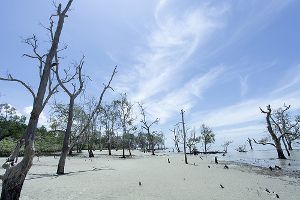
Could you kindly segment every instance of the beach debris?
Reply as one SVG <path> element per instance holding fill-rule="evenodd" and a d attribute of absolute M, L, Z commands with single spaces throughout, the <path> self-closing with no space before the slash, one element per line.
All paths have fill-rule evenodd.
<path fill-rule="evenodd" d="M 208 168 L 210 168 L 210 165 L 208 165 Z"/>
<path fill-rule="evenodd" d="M 225 163 L 224 168 L 225 169 L 229 169 L 229 168 Z"/>
<path fill-rule="evenodd" d="M 291 166 L 290 162 L 289 164 L 288 162 L 288 166 Z"/>
<path fill-rule="evenodd" d="M 269 167 L 269 168 L 272 172 L 273 168 L 270 166 Z"/>
<path fill-rule="evenodd" d="M 281 170 L 282 168 L 276 165 L 275 164 L 275 169 L 277 169 Z"/>
<path fill-rule="evenodd" d="M 215 164 L 218 164 L 218 160 L 216 155 L 215 160 Z"/>
<path fill-rule="evenodd" d="M 265 191 L 269 193 L 271 192 L 266 188 L 265 187 Z"/>
<path fill-rule="evenodd" d="M 280 195 L 276 194 L 276 198 L 279 198 L 279 196 Z"/>
<path fill-rule="evenodd" d="M 200 155 L 200 159 L 203 160 L 203 159 Z"/>
<path fill-rule="evenodd" d="M 169 157 L 168 159 L 168 163 L 170 163 Z"/>
<path fill-rule="evenodd" d="M 195 166 L 196 166 L 195 162 L 194 165 Z"/>
<path fill-rule="evenodd" d="M 220 186 L 221 188 L 225 188 L 224 187 L 221 183 Z"/>
<path fill-rule="evenodd" d="M 142 186 L 142 184 L 139 180 L 139 186 Z"/>

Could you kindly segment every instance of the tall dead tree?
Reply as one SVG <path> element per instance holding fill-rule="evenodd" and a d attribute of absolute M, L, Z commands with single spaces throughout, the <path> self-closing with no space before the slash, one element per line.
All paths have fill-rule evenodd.
<path fill-rule="evenodd" d="M 67 17 L 66 13 L 67 13 L 73 1 L 74 0 L 69 0 L 65 8 L 63 10 L 61 4 L 59 4 L 56 14 L 51 17 L 58 17 L 57 25 L 54 34 L 50 49 L 46 54 L 42 55 L 38 54 L 38 44 L 37 40 L 35 36 L 27 40 L 27 43 L 31 45 L 33 49 L 33 55 L 24 54 L 25 56 L 39 60 L 40 81 L 37 93 L 34 92 L 29 85 L 22 81 L 13 77 L 14 76 L 10 75 L 6 78 L 0 78 L 3 80 L 17 82 L 21 84 L 30 92 L 33 97 L 33 102 L 32 109 L 29 120 L 27 128 L 23 136 L 22 140 L 24 139 L 25 146 L 24 151 L 24 156 L 21 162 L 7 169 L 2 179 L 3 180 L 2 187 L 1 200 L 14 200 L 19 199 L 23 184 L 26 176 L 28 172 L 32 165 L 32 161 L 34 156 L 35 150 L 34 148 L 35 134 L 40 114 L 50 98 L 57 90 L 58 85 L 53 87 L 52 88 L 51 68 L 56 64 L 52 62 L 58 50 L 58 46 L 65 19 Z M 46 95 L 47 87 L 48 85 L 48 95 Z"/>
<path fill-rule="evenodd" d="M 272 126 L 272 122 L 278 127 L 276 128 L 280 128 L 279 124 L 273 119 L 272 114 L 272 110 L 270 105 L 267 106 L 267 111 L 266 111 L 261 108 L 260 109 L 263 114 L 266 114 L 266 118 L 267 126 L 268 131 L 274 143 L 269 142 L 265 139 L 258 141 L 257 141 L 253 139 L 255 143 L 265 145 L 271 145 L 275 147 L 278 155 L 279 160 L 280 159 L 286 159 L 281 146 L 281 138 L 285 136 L 284 135 L 285 133 L 280 134 L 282 135 L 277 136 L 273 127 Z"/>
<path fill-rule="evenodd" d="M 155 155 L 154 150 L 154 136 L 155 132 L 151 131 L 151 129 L 152 125 L 156 124 L 160 121 L 159 120 L 157 117 L 154 121 L 150 122 L 148 122 L 146 118 L 146 113 L 144 108 L 141 103 L 140 105 L 139 103 L 139 105 L 141 112 L 142 118 L 141 122 L 142 124 L 142 128 L 145 129 L 148 137 L 148 141 L 151 148 L 152 155 Z"/>
<path fill-rule="evenodd" d="M 185 164 L 188 164 L 186 152 L 186 132 L 184 118 L 184 111 L 182 108 L 181 112 L 181 116 L 182 122 L 181 120 L 182 125 L 183 137 L 184 154 L 185 158 Z"/>
<path fill-rule="evenodd" d="M 68 153 L 73 147 L 73 146 L 79 143 L 83 140 L 84 136 L 90 127 L 90 126 L 94 119 L 100 111 L 101 110 L 101 106 L 104 95 L 107 90 L 108 89 L 112 89 L 110 85 L 114 77 L 117 72 L 116 69 L 118 67 L 115 67 L 111 76 L 109 80 L 107 85 L 104 84 L 104 87 L 100 95 L 97 103 L 93 110 L 89 113 L 85 123 L 79 133 L 68 146 Z M 64 161 L 62 159 L 61 165 L 59 165 L 57 172 L 57 174 L 64 174 L 65 160 L 66 157 L 63 157 Z"/>
<path fill-rule="evenodd" d="M 69 149 L 71 133 L 73 123 L 74 111 L 75 100 L 83 90 L 84 86 L 84 81 L 82 73 L 82 69 L 84 62 L 84 58 L 83 56 L 79 64 L 75 67 L 75 71 L 74 75 L 70 76 L 65 70 L 65 78 L 61 80 L 59 73 L 59 67 L 57 55 L 56 56 L 56 61 L 57 65 L 55 71 L 56 77 L 58 82 L 60 86 L 68 96 L 69 98 L 68 111 L 67 126 L 64 134 L 63 145 L 58 165 L 57 170 L 57 174 L 63 174 L 64 172 L 65 161 L 70 149 Z M 76 84 L 70 81 L 75 80 L 73 79 L 78 79 L 79 85 L 78 89 L 77 87 L 76 89 Z M 72 89 L 68 88 L 69 87 L 65 83 L 71 82 L 72 85 Z"/>

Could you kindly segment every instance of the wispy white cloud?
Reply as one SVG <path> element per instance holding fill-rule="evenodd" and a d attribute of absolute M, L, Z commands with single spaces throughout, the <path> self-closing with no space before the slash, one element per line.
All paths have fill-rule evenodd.
<path fill-rule="evenodd" d="M 295 86 L 297 86 L 297 88 L 300 84 L 300 65 L 298 65 L 295 67 L 290 69 L 283 77 L 279 82 L 278 85 L 280 86 L 275 90 L 273 92 L 274 94 L 278 94 L 282 92 L 288 92 L 286 91 Z"/>
<path fill-rule="evenodd" d="M 299 91 L 294 93 L 286 94 L 285 96 L 277 97 L 272 96 L 268 96 L 260 98 L 256 98 L 248 100 L 243 101 L 236 104 L 209 111 L 206 113 L 194 113 L 193 116 L 195 126 L 200 126 L 199 123 L 204 122 L 211 126 L 216 127 L 221 127 L 237 125 L 245 123 L 258 121 L 260 120 L 264 120 L 263 115 L 259 112 L 259 107 L 265 108 L 265 106 L 270 104 L 274 109 L 277 108 L 282 107 L 284 103 L 290 104 L 292 105 L 291 110 L 295 110 L 300 109 L 300 101 L 299 103 L 300 95 Z"/>
<path fill-rule="evenodd" d="M 202 95 L 205 90 L 215 83 L 217 79 L 224 70 L 223 66 L 218 66 L 220 67 L 213 68 L 204 74 L 198 75 L 186 83 L 181 87 L 177 88 L 163 96 L 162 98 L 158 98 L 154 100 L 148 102 L 147 104 L 152 108 L 150 112 L 154 115 L 159 116 L 161 120 L 160 122 L 163 123 L 167 121 L 172 115 L 177 113 L 180 109 L 189 110 L 194 106 Z"/>
<path fill-rule="evenodd" d="M 185 65 L 187 60 L 206 42 L 207 42 L 213 33 L 224 26 L 224 19 L 229 7 L 224 4 L 216 6 L 204 3 L 195 8 L 181 9 L 180 13 L 170 8 L 172 1 L 163 0 L 158 2 L 157 6 L 154 12 L 155 24 L 151 29 L 147 38 L 145 46 L 136 56 L 136 65 L 128 72 L 121 76 L 117 88 L 126 89 L 132 101 L 137 102 L 143 102 L 146 106 L 152 108 L 148 110 L 151 116 L 159 117 L 161 124 L 165 123 L 174 114 L 182 108 L 188 110 L 192 108 L 205 90 L 211 86 L 225 69 L 222 65 L 208 70 L 201 69 L 198 67 Z M 189 77 L 185 76 L 194 70 L 194 74 Z"/>
<path fill-rule="evenodd" d="M 154 14 L 156 25 L 152 27 L 146 42 L 147 44 L 143 51 L 139 52 L 137 56 L 137 63 L 131 72 L 126 74 L 126 78 L 121 78 L 120 84 L 131 85 L 131 98 L 135 101 L 144 101 L 146 102 L 154 96 L 163 93 L 169 93 L 172 89 L 181 84 L 180 80 L 182 70 L 188 67 L 183 65 L 191 56 L 200 45 L 207 41 L 212 32 L 223 26 L 223 17 L 227 7 L 222 6 L 216 7 L 203 4 L 196 8 L 184 10 L 180 13 L 173 13 L 173 11 L 168 9 L 168 4 L 172 1 L 159 1 Z M 116 86 L 120 88 L 125 88 L 122 86 Z M 176 76 L 180 78 L 175 79 Z M 131 76 L 130 80 L 127 79 Z"/>

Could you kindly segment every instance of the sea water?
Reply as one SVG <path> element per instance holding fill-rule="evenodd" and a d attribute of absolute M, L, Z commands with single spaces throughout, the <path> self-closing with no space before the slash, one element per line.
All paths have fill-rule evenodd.
<path fill-rule="evenodd" d="M 250 150 L 246 152 L 230 151 L 224 156 L 220 155 L 218 156 L 220 160 L 232 161 L 236 162 L 249 164 L 257 166 L 266 167 L 272 166 L 273 167 L 276 165 L 289 170 L 300 170 L 300 149 L 298 149 L 290 151 L 291 156 L 287 156 L 287 152 L 284 152 L 287 158 L 288 159 L 278 159 L 277 156 L 277 151 L 274 149 L 270 149 L 268 150 Z"/>

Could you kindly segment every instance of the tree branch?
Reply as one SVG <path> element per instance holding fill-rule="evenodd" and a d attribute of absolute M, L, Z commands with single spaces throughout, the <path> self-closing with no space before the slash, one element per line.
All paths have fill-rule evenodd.
<path fill-rule="evenodd" d="M 13 78 L 11 74 L 10 75 L 9 73 L 7 78 L 0 77 L 0 80 L 6 81 L 17 82 L 24 86 L 31 94 L 35 100 L 36 95 L 35 94 L 29 85 L 28 85 L 24 82 L 18 79 L 14 78 Z"/>

